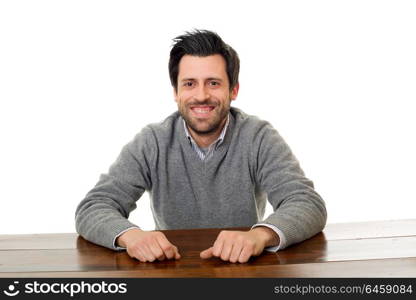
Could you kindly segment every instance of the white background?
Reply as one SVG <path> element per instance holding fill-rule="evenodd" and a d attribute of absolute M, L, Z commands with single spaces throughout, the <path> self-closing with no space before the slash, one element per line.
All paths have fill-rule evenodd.
<path fill-rule="evenodd" d="M 122 147 L 146 124 L 160 121 L 176 109 L 168 76 L 167 65 L 172 38 L 194 28 L 215 30 L 238 51 L 241 60 L 240 93 L 235 106 L 271 122 L 286 140 L 299 160 L 307 176 L 313 180 L 317 190 L 326 201 L 330 223 L 369 220 L 415 218 L 415 191 L 416 144 L 415 140 L 416 60 L 416 5 L 414 1 L 229 1 L 55 1 L 0 1 L 0 234 L 23 233 L 74 232 L 74 213 L 77 205 L 115 159 Z M 138 208 L 129 219 L 146 229 L 154 229 L 147 194 L 138 203 Z"/>

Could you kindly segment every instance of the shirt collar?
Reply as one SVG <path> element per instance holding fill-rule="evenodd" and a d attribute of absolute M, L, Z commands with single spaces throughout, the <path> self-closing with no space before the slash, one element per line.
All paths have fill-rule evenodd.
<path fill-rule="evenodd" d="M 228 113 L 226 122 L 219 136 L 209 147 L 210 147 L 215 144 L 217 144 L 216 146 L 218 147 L 223 141 L 228 127 L 229 125 L 230 117 L 230 113 L 229 115 Z M 197 145 L 196 143 L 190 134 L 185 121 L 182 117 L 183 121 L 184 129 L 187 137 L 191 143 Z"/>

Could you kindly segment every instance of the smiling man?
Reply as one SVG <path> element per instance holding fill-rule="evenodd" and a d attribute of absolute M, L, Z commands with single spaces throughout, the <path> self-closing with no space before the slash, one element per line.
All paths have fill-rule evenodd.
<path fill-rule="evenodd" d="M 170 54 L 169 73 L 178 110 L 160 123 L 148 125 L 129 143 L 125 146 L 107 174 L 101 175 L 100 180 L 79 205 L 76 212 L 76 227 L 79 234 L 90 241 L 115 250 L 126 250 L 130 256 L 143 262 L 168 259 L 180 259 L 180 250 L 159 231 L 144 231 L 128 220 L 129 213 L 136 208 L 136 202 L 145 191 L 149 191 L 156 229 L 223 228 L 213 245 L 200 253 L 201 258 L 218 257 L 225 261 L 245 263 L 252 256 L 260 255 L 264 251 L 277 251 L 309 238 L 322 230 L 326 221 L 326 210 L 324 202 L 314 189 L 312 182 L 306 178 L 291 150 L 278 133 L 269 123 L 229 105 L 238 95 L 239 59 L 237 53 L 215 33 L 204 30 L 196 30 L 175 38 Z M 274 212 L 263 220 L 267 200 L 271 203 Z M 225 230 L 231 227 L 251 227 L 248 231 Z"/>
<path fill-rule="evenodd" d="M 178 105 L 179 112 L 184 120 L 191 135 L 199 146 L 204 148 L 209 146 L 220 134 L 226 123 L 230 109 L 230 102 L 237 97 L 238 89 L 238 82 L 230 90 L 230 86 L 225 69 L 226 65 L 225 59 L 219 53 L 205 57 L 201 57 L 188 55 L 184 55 L 181 59 L 179 66 L 178 82 L 179 86 L 175 87 L 175 99 Z"/>

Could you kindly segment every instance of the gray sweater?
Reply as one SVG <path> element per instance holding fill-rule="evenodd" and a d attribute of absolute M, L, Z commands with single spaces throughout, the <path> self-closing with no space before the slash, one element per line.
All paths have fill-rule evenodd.
<path fill-rule="evenodd" d="M 324 202 L 314 189 L 311 181 L 306 178 L 291 150 L 278 133 L 269 123 L 248 115 L 236 108 L 231 108 L 229 126 L 223 141 L 209 160 L 201 160 L 192 148 L 183 127 L 183 120 L 177 111 L 161 122 L 144 127 L 131 142 L 124 146 L 119 156 L 110 168 L 107 174 L 102 174 L 97 184 L 78 205 L 76 212 L 76 229 L 80 235 L 94 243 L 113 249 L 115 236 L 135 225 L 128 220 L 129 213 L 136 208 L 136 202 L 145 191 L 149 191 L 156 230 L 171 229 L 249 227 L 259 223 L 271 224 L 277 227 L 285 236 L 285 245 L 280 244 L 280 249 L 309 238 L 322 230 L 326 222 L 326 210 Z M 271 203 L 274 212 L 263 220 L 267 200 Z"/>

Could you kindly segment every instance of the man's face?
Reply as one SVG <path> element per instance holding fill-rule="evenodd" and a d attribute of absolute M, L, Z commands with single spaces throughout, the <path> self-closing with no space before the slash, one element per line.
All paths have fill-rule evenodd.
<path fill-rule="evenodd" d="M 229 82 L 226 71 L 226 63 L 224 58 L 218 54 L 205 57 L 201 57 L 188 55 L 183 56 L 179 63 L 178 84 L 177 91 L 174 91 L 175 97 L 180 114 L 185 120 L 189 128 L 195 133 L 201 135 L 205 135 L 214 133 L 221 128 L 225 121 L 230 108 L 230 102 L 236 98 L 238 93 L 238 83 L 230 92 Z"/>

